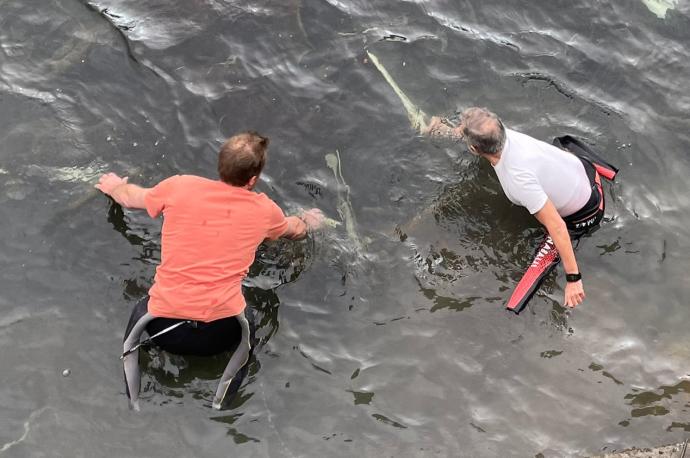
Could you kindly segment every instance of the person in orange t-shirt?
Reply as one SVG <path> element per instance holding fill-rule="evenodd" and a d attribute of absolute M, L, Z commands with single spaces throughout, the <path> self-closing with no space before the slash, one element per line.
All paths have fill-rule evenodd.
<path fill-rule="evenodd" d="M 113 173 L 103 174 L 96 187 L 121 205 L 130 208 L 145 209 L 152 218 L 164 215 L 161 245 L 161 261 L 148 295 L 136 305 L 126 329 L 123 354 L 127 392 L 133 407 L 138 409 L 139 376 L 138 367 L 138 339 L 145 329 L 159 347 L 176 354 L 211 355 L 237 348 L 226 371 L 230 371 L 228 385 L 238 370 L 244 365 L 249 354 L 248 326 L 243 313 L 246 303 L 240 286 L 254 260 L 257 247 L 266 239 L 274 240 L 282 237 L 294 240 L 305 239 L 308 230 L 318 229 L 322 225 L 323 215 L 317 208 L 306 211 L 299 216 L 286 217 L 280 207 L 266 196 L 253 191 L 265 163 L 269 140 L 254 132 L 243 132 L 228 139 L 221 148 L 218 161 L 219 181 L 190 175 L 178 175 L 165 179 L 152 188 L 145 188 L 132 184 Z M 219 408 L 228 388 L 222 380 L 213 406 Z M 238 355 L 241 346 L 245 355 Z"/>

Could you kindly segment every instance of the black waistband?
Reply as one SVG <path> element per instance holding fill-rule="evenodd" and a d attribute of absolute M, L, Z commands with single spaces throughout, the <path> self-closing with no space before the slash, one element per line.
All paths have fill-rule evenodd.
<path fill-rule="evenodd" d="M 591 191 L 590 197 L 586 204 L 579 210 L 573 214 L 567 216 L 562 219 L 567 223 L 565 224 L 573 224 L 594 216 L 599 211 L 601 202 L 604 197 L 600 191 L 600 187 L 596 184 L 596 170 L 592 163 L 587 159 L 582 157 L 578 157 L 583 164 L 590 183 Z"/>

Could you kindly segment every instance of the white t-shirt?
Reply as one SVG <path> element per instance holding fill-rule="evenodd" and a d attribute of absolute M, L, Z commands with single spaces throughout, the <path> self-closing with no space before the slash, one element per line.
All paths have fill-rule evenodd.
<path fill-rule="evenodd" d="M 533 215 L 544 207 L 548 197 L 562 217 L 568 216 L 580 210 L 588 201 L 591 195 L 591 186 L 582 162 L 575 155 L 516 131 L 506 129 L 506 142 L 499 161 L 494 168 L 505 194 L 512 203 L 526 207 Z"/>

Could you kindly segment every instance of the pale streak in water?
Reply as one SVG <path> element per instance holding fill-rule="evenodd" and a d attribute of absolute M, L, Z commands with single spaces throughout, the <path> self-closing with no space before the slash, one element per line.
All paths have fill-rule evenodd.
<path fill-rule="evenodd" d="M 31 165 L 26 168 L 29 176 L 35 175 L 44 176 L 51 182 L 79 183 L 79 188 L 70 200 L 52 219 L 57 220 L 63 217 L 67 213 L 75 211 L 101 194 L 99 190 L 95 188 L 98 177 L 110 168 L 117 170 L 126 170 L 130 173 L 125 173 L 124 176 L 131 177 L 137 177 L 141 175 L 141 167 L 131 167 L 125 164 L 115 163 L 109 165 L 101 163 L 93 162 L 92 164 L 82 167 L 58 167 Z"/>
<path fill-rule="evenodd" d="M 398 96 L 402 102 L 406 111 L 412 127 L 420 133 L 427 128 L 426 118 L 429 118 L 422 110 L 412 103 L 405 93 L 400 88 L 385 68 L 374 54 L 367 50 L 367 54 L 372 62 L 383 76 L 387 82 Z"/>
<path fill-rule="evenodd" d="M 44 407 L 31 413 L 28 419 L 24 423 L 24 432 L 20 438 L 14 441 L 9 442 L 3 445 L 0 449 L 0 454 L 8 450 L 12 447 L 24 441 L 28 436 L 30 432 L 31 428 L 31 424 L 35 418 L 47 409 L 49 407 Z"/>
<path fill-rule="evenodd" d="M 412 103 L 408 96 L 404 93 L 393 79 L 389 73 L 374 54 L 367 50 L 367 54 L 372 62 L 401 100 L 406 111 L 412 127 L 414 129 L 421 133 L 427 128 L 426 120 L 429 116 L 418 107 Z M 426 217 L 433 209 L 427 209 L 405 225 L 409 229 L 418 223 L 421 219 Z"/>
<path fill-rule="evenodd" d="M 338 199 L 338 205 L 337 209 L 339 214 L 344 222 L 348 236 L 353 243 L 358 253 L 362 252 L 363 246 L 357 232 L 353 208 L 350 200 L 349 191 L 349 187 L 345 181 L 342 174 L 339 153 L 336 149 L 336 153 L 330 153 L 326 154 L 325 158 L 327 166 L 333 171 L 338 187 L 337 195 Z"/>
<path fill-rule="evenodd" d="M 675 8 L 677 0 L 642 0 L 645 6 L 653 13 L 661 19 L 665 18 L 667 10 Z"/>

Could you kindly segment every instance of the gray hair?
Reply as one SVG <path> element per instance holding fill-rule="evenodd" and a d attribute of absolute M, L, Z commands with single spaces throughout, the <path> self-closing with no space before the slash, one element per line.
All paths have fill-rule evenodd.
<path fill-rule="evenodd" d="M 493 156 L 500 155 L 505 144 L 506 135 L 505 128 L 503 124 L 496 114 L 485 108 L 476 107 L 472 107 L 465 110 L 462 115 L 463 134 L 468 144 L 472 146 L 480 153 Z"/>

